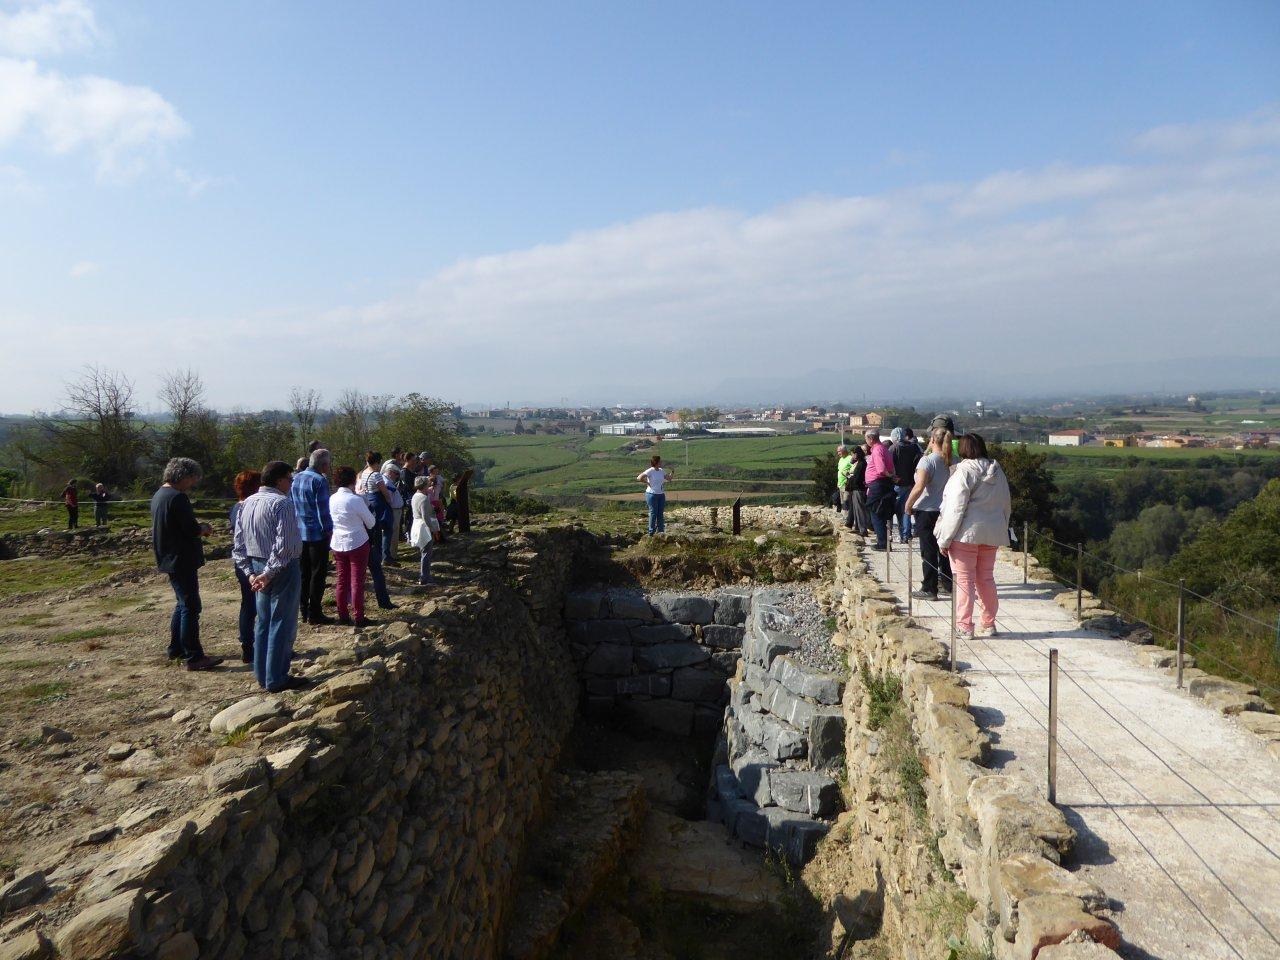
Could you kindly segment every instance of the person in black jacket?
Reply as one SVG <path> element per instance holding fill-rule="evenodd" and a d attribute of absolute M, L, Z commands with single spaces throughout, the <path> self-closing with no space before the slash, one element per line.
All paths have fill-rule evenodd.
<path fill-rule="evenodd" d="M 158 569 L 167 574 L 176 597 L 176 603 L 171 619 L 168 655 L 171 660 L 183 659 L 187 670 L 196 671 L 212 670 L 223 662 L 222 658 L 205 655 L 200 642 L 199 619 L 202 607 L 199 591 L 198 570 L 204 563 L 203 538 L 212 533 L 211 525 L 198 522 L 187 494 L 202 478 L 202 468 L 190 458 L 172 458 L 163 471 L 163 484 L 151 500 L 153 544 Z"/>
<path fill-rule="evenodd" d="M 852 448 L 854 463 L 845 481 L 845 489 L 847 509 L 845 523 L 846 528 L 855 530 L 860 536 L 866 537 L 870 521 L 866 503 L 866 490 L 865 477 L 867 465 L 865 449 L 858 444 Z"/>
<path fill-rule="evenodd" d="M 912 537 L 912 520 L 910 512 L 904 509 L 907 498 L 915 483 L 914 472 L 923 452 L 915 438 L 913 431 L 909 428 L 895 427 L 891 433 L 895 479 L 895 515 L 898 521 L 900 542 L 905 543 Z"/>

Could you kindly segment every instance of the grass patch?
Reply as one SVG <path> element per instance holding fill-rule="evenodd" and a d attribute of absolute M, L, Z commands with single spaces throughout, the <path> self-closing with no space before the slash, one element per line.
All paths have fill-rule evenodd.
<path fill-rule="evenodd" d="M 126 633 L 125 629 L 101 626 L 61 632 L 49 638 L 49 642 L 60 644 L 70 643 L 116 636 Z"/>
<path fill-rule="evenodd" d="M 219 745 L 233 747 L 238 746 L 244 742 L 248 737 L 250 728 L 246 727 L 239 727 L 225 734 L 221 740 Z"/>
<path fill-rule="evenodd" d="M 47 625 L 50 621 L 54 619 L 54 614 L 47 612 L 34 613 L 24 614 L 14 618 L 11 622 L 14 626 L 19 626 L 38 627 Z"/>
<path fill-rule="evenodd" d="M 0 600 L 22 595 L 70 589 L 101 581 L 121 571 L 146 568 L 154 563 L 154 559 L 138 555 L 116 559 L 85 557 L 68 558 L 30 557 L 0 561 Z"/>
<path fill-rule="evenodd" d="M 37 705 L 54 702 L 66 697 L 70 684 L 64 681 L 47 681 L 24 685 L 13 690 L 2 693 L 6 699 L 18 699 L 30 702 Z"/>
<path fill-rule="evenodd" d="M 55 665 L 56 661 L 33 659 L 18 659 L 20 660 L 8 661 L 0 664 L 0 669 L 18 671 L 22 671 L 44 669 Z"/>
<path fill-rule="evenodd" d="M 868 728 L 874 732 L 886 726 L 894 714 L 902 705 L 902 684 L 900 678 L 894 675 L 879 677 L 871 672 L 868 664 L 862 663 L 859 668 L 860 680 L 869 697 L 869 707 Z"/>

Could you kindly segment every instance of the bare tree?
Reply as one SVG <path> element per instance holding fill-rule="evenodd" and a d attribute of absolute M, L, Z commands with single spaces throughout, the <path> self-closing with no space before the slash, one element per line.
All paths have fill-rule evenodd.
<path fill-rule="evenodd" d="M 173 371 L 163 376 L 158 398 L 171 414 L 174 432 L 185 433 L 194 415 L 203 409 L 205 389 L 200 375 L 192 369 Z"/>
<path fill-rule="evenodd" d="M 78 380 L 67 385 L 64 411 L 57 415 L 41 418 L 40 425 L 47 442 L 31 452 L 32 459 L 62 472 L 87 474 L 89 478 L 112 484 L 130 483 L 138 476 L 148 447 L 143 425 L 137 420 L 133 384 L 124 374 L 95 366 L 87 366 Z"/>
<path fill-rule="evenodd" d="M 292 414 L 298 429 L 300 447 L 304 448 L 314 437 L 321 397 L 320 392 L 314 389 L 305 389 L 296 386 L 291 389 L 289 400 Z"/>

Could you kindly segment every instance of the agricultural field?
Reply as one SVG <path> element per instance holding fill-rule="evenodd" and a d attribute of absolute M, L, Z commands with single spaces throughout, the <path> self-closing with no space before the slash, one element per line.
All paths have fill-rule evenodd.
<path fill-rule="evenodd" d="M 1085 477 L 1105 478 L 1140 465 L 1150 464 L 1175 469 L 1188 469 L 1280 458 L 1280 450 L 1244 450 L 1240 451 L 1205 448 L 1178 449 L 1170 448 L 1111 448 L 1099 446 L 1064 447 L 1030 444 L 1029 449 L 1049 455 L 1048 466 L 1055 479 L 1061 484 Z"/>

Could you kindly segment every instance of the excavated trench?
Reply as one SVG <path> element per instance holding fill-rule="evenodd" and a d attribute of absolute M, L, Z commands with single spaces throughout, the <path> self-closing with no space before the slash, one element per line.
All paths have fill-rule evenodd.
<path fill-rule="evenodd" d="M 700 592 L 595 586 L 575 589 L 565 597 L 564 623 L 580 693 L 579 719 L 573 728 L 525 860 L 506 948 L 508 958 L 777 958 L 809 955 L 822 917 L 795 879 L 839 813 L 844 744 L 841 659 L 830 643 L 831 627 L 810 583 L 785 587 L 722 586 Z"/>

